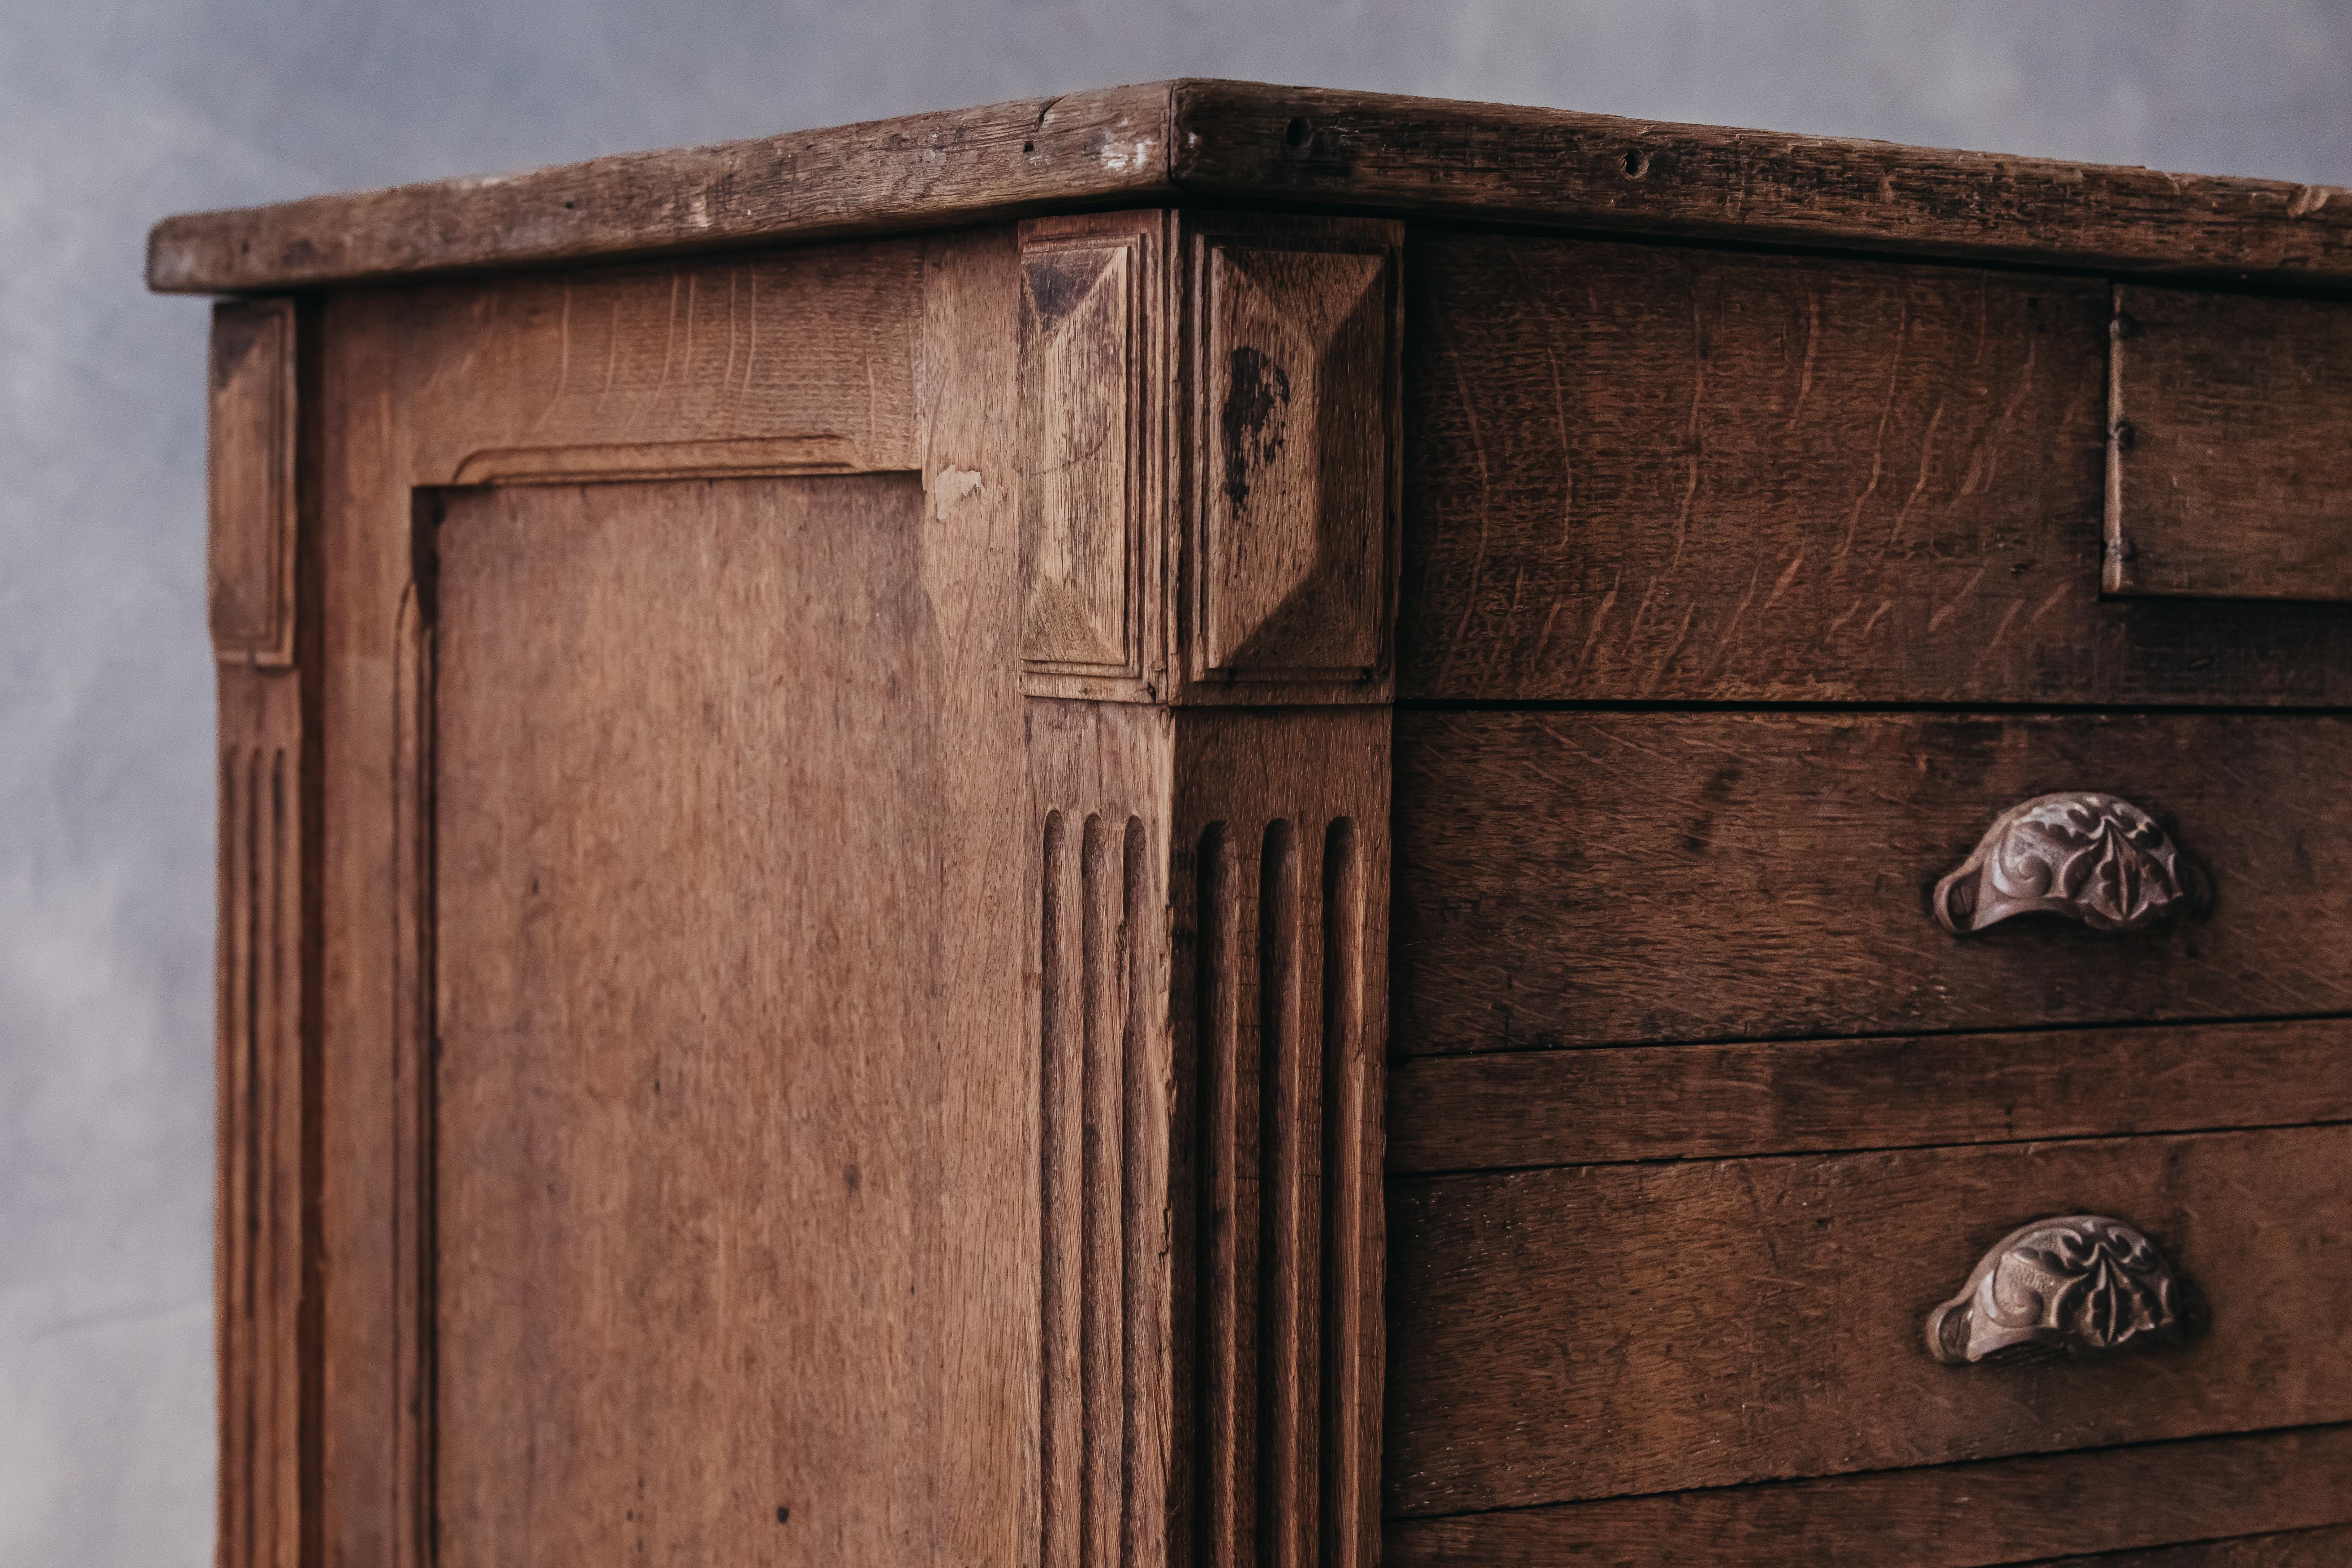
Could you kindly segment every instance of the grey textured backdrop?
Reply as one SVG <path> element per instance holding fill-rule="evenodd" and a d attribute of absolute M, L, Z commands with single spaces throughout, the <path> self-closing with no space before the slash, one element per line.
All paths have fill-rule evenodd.
<path fill-rule="evenodd" d="M 9 0 L 0 10 L 0 1563 L 46 1567 L 207 1563 L 213 1505 L 210 1293 L 212 699 L 201 612 L 203 305 L 141 292 L 144 226 L 167 213 L 1190 73 L 1368 88 L 2318 182 L 2352 184 L 2352 0 L 2082 0 L 2059 7 L 2027 0 L 877 0 L 833 5 L 749 0 Z"/>

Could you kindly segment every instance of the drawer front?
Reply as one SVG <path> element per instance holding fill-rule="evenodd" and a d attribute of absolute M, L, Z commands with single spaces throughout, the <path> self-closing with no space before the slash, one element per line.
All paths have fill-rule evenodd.
<path fill-rule="evenodd" d="M 2352 700 L 2352 616 L 2337 607 L 2101 598 L 2111 298 L 2103 281 L 1963 268 L 1416 230 L 1407 258 L 1405 561 L 1400 612 L 1399 692 L 1406 698 L 1632 700 L 2341 704 Z M 2344 488 L 2341 427 L 2326 451 L 2318 437 L 2278 443 Z"/>
<path fill-rule="evenodd" d="M 1984 1568 L 1996 1564 L 2143 1564 L 2149 1568 L 2341 1568 L 2352 1556 L 2352 1427 L 2337 1426 L 1740 1488 L 1390 1522 L 1382 1562 L 1390 1568 L 1546 1568 L 1589 1561 L 1622 1568 L 1665 1568 L 1702 1563 L 1716 1568 Z"/>
<path fill-rule="evenodd" d="M 2120 594 L 2352 602 L 2352 302 L 2277 300 L 2129 285 L 2117 287 L 2112 375 L 2107 587 Z"/>
<path fill-rule="evenodd" d="M 1387 1505 L 1391 1515 L 1443 1514 L 2352 1420 L 2352 1127 L 2330 1127 L 1391 1179 Z M 2029 1221 L 2084 1214 L 2109 1215 L 2144 1233 L 2177 1271 L 2184 1339 L 2094 1357 L 1942 1365 L 1927 1348 L 1930 1312 L 1963 1291 L 1980 1259 Z"/>
<path fill-rule="evenodd" d="M 2043 716 L 1790 713 L 1416 711 L 1398 714 L 1393 1035 L 1400 1055 L 1641 1042 L 1895 1033 L 2139 1020 L 2243 1018 L 2352 1011 L 2352 725 L 2336 718 L 2205 714 Z M 2110 792 L 2153 814 L 2213 893 L 2210 908 L 2129 935 L 2095 931 L 2050 914 L 2029 914 L 1959 938 L 1939 927 L 1929 909 L 1934 884 L 1961 865 L 2000 812 L 2062 789 Z"/>
<path fill-rule="evenodd" d="M 1697 1045 L 1665 1050 L 1647 1047 L 1423 1057 L 1395 1064 L 1388 1079 L 1387 1171 L 1431 1173 L 1634 1160 L 1700 1158 L 2273 1126 L 2352 1120 L 2352 1017 L 2267 1022 Z"/>

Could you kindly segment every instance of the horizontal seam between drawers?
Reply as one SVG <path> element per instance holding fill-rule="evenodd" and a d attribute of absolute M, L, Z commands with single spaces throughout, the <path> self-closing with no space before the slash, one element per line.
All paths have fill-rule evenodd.
<path fill-rule="evenodd" d="M 2097 1019 L 2080 1022 L 1961 1026 L 1935 1028 L 1772 1036 L 1737 1035 L 1688 1037 L 1656 1040 L 1604 1040 L 1579 1046 L 1537 1045 L 1500 1048 L 1392 1054 L 1387 1059 L 1391 1071 L 1411 1063 L 1529 1058 L 1600 1051 L 1657 1050 L 1737 1046 L 1801 1045 L 2024 1035 L 2054 1036 L 2092 1031 L 2220 1028 L 2352 1020 L 2352 1011 L 2182 1016 L 2175 1018 Z"/>
<path fill-rule="evenodd" d="M 2120 1133 L 2078 1133 L 2052 1136 L 1771 1149 L 1711 1154 L 1658 1155 L 1622 1159 L 1585 1159 L 1536 1163 L 1450 1166 L 1384 1171 L 1384 1180 L 1402 1182 L 1633 1166 L 1669 1166 L 1753 1161 L 1817 1159 L 1895 1152 L 2072 1145 L 2195 1137 L 2221 1137 L 2284 1131 L 2314 1130 L 2352 1126 L 2352 1116 L 2324 1120 L 2156 1128 Z"/>
<path fill-rule="evenodd" d="M 1668 700 L 1423 698 L 1398 698 L 1393 705 L 1399 712 L 1445 712 L 1589 711 L 1605 713 L 1654 712 L 1933 715 L 2018 717 L 2159 716 L 2272 718 L 2339 718 L 2352 716 L 2352 707 L 2276 703 L 2053 703 L 1964 701 Z"/>
<path fill-rule="evenodd" d="M 1382 1526 L 1446 1522 L 1456 1520 L 1602 1506 L 1641 1499 L 1805 1486 L 1830 1487 L 1867 1478 L 1928 1471 L 1974 1468 L 2192 1445 L 2275 1442 L 2299 1435 L 2352 1431 L 2352 1421 L 2275 1427 L 2256 1427 L 2140 1441 L 2033 1451 L 1913 1466 L 1903 1466 L 1612 1494 L 1607 1496 L 1456 1510 L 1442 1512 L 1381 1513 Z M 2334 1522 L 2352 1522 L 2352 1502 L 2347 1502 L 2344 1520 Z M 2305 1528 L 2334 1528 L 2333 1523 Z"/>

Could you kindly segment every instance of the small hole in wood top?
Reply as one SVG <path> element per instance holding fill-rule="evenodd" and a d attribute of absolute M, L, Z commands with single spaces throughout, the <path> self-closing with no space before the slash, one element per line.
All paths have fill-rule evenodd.
<path fill-rule="evenodd" d="M 1638 149 L 1625 151 L 1622 162 L 1622 171 L 1628 178 L 1642 178 L 1649 172 L 1651 159 L 1647 153 Z"/>
<path fill-rule="evenodd" d="M 1034 141 L 1024 141 L 1021 150 L 1025 154 L 1034 153 Z"/>
<path fill-rule="evenodd" d="M 1287 123 L 1285 133 L 1286 143 L 1295 148 L 1305 147 L 1313 137 L 1313 128 L 1306 118 L 1292 118 Z"/>

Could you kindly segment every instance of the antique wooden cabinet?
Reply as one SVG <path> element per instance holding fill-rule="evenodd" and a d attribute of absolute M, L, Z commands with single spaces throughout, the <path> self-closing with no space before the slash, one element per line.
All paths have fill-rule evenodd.
<path fill-rule="evenodd" d="M 2352 1554 L 2352 193 L 1465 105 L 1188 81 L 166 222 L 153 235 L 153 287 L 213 295 L 211 619 L 220 663 L 221 1529 L 226 1568 L 750 1563 L 1320 1568 L 1570 1563 L 2325 1564 Z"/>

